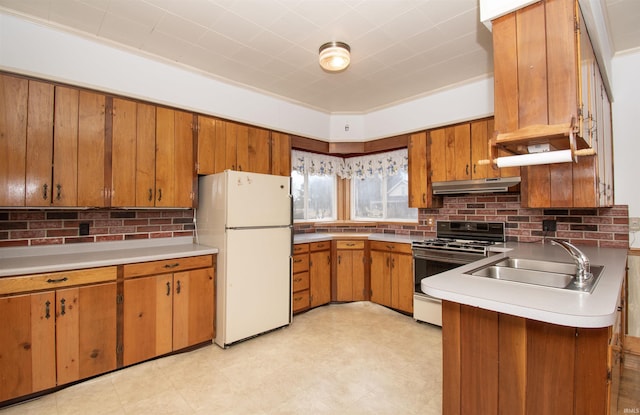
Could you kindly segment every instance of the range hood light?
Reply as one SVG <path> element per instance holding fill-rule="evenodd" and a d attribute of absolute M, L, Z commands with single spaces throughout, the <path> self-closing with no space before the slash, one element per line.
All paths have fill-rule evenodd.
<path fill-rule="evenodd" d="M 517 185 L 521 182 L 521 178 L 518 176 L 513 177 L 497 178 L 452 181 L 436 182 L 432 183 L 432 193 L 435 195 L 459 194 L 474 193 L 484 193 L 507 192 L 509 188 Z"/>

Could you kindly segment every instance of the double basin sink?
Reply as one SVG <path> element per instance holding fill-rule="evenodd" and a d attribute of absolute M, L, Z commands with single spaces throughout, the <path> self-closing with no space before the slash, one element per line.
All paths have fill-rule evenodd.
<path fill-rule="evenodd" d="M 579 292 L 592 292 L 604 268 L 598 265 L 591 265 L 590 270 L 593 276 L 583 283 L 577 283 L 577 267 L 575 263 L 554 262 L 521 258 L 513 258 L 507 257 L 467 272 L 469 275 L 513 282 L 537 285 Z"/>

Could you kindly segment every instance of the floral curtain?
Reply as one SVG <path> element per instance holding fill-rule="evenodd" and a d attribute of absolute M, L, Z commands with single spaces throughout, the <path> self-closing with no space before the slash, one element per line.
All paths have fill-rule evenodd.
<path fill-rule="evenodd" d="M 311 175 L 336 175 L 348 179 L 355 178 L 362 179 L 375 176 L 383 177 L 396 175 L 400 172 L 408 172 L 408 152 L 406 148 L 394 151 L 356 157 L 346 158 L 342 158 L 294 150 L 292 152 L 292 169 L 301 174 L 307 173 Z"/>

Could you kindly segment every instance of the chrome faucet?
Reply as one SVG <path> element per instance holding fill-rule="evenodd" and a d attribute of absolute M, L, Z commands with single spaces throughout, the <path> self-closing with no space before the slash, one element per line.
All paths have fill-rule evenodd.
<path fill-rule="evenodd" d="M 579 249 L 574 245 L 566 241 L 558 239 L 550 239 L 552 244 L 560 246 L 566 250 L 575 262 L 577 267 L 576 280 L 576 284 L 581 285 L 587 282 L 593 275 L 590 270 L 590 262 L 587 256 Z"/>

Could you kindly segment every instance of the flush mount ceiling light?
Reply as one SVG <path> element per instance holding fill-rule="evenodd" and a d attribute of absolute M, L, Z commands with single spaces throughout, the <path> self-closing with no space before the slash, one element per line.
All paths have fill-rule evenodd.
<path fill-rule="evenodd" d="M 319 65 L 325 70 L 329 72 L 339 72 L 344 70 L 350 65 L 350 48 L 347 43 L 334 41 L 323 44 L 319 49 Z"/>

